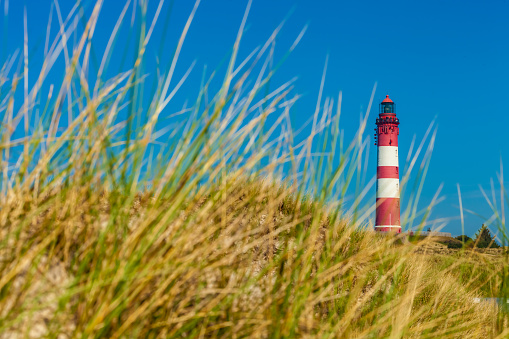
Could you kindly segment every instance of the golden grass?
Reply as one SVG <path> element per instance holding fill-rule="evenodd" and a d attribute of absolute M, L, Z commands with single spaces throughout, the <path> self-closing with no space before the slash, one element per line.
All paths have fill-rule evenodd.
<path fill-rule="evenodd" d="M 435 254 L 433 260 L 419 252 L 428 244 L 399 244 L 390 237 L 381 237 L 372 231 L 355 229 L 343 221 L 335 220 L 314 203 L 298 204 L 287 189 L 254 181 L 237 179 L 228 182 L 225 203 L 221 198 L 221 191 L 212 189 L 188 200 L 172 214 L 173 198 L 157 203 L 149 193 L 138 195 L 132 205 L 115 221 L 112 216 L 112 208 L 122 196 L 111 193 L 83 192 L 78 199 L 63 199 L 59 192 L 47 197 L 48 209 L 43 211 L 25 205 L 23 214 L 11 213 L 3 232 L 15 233 L 12 244 L 3 248 L 1 315 L 4 333 L 65 334 L 69 337 L 88 335 L 95 337 L 266 336 L 403 337 L 439 336 L 446 337 L 486 337 L 494 333 L 498 310 L 491 305 L 472 303 L 482 279 L 474 274 L 461 278 L 460 265 L 467 265 L 476 272 L 482 269 L 477 258 L 459 257 L 447 262 Z M 13 212 L 21 206 L 14 202 L 10 207 Z M 497 274 L 494 267 L 486 273 Z"/>
<path fill-rule="evenodd" d="M 96 80 L 87 76 L 94 32 L 103 1 L 97 1 L 87 18 L 78 3 L 68 18 L 59 18 L 60 31 L 46 50 L 37 81 L 31 89 L 25 84 L 22 104 L 16 94 L 20 75 L 11 73 L 13 55 L 1 70 L 0 112 L 5 113 L 0 146 L 2 153 L 2 192 L 0 204 L 0 337 L 98 337 L 118 338 L 133 337 L 267 337 L 410 338 L 414 337 L 475 338 L 506 335 L 507 315 L 491 303 L 472 303 L 474 297 L 503 295 L 507 265 L 491 263 L 477 254 L 425 255 L 429 242 L 409 243 L 402 237 L 382 236 L 373 232 L 368 222 L 374 207 L 361 203 L 374 184 L 363 180 L 363 160 L 368 152 L 364 135 L 374 91 L 354 139 L 346 146 L 339 126 L 341 93 L 336 103 L 329 97 L 322 103 L 322 87 L 309 134 L 300 141 L 290 125 L 290 111 L 295 100 L 291 81 L 271 90 L 268 84 L 280 64 L 272 65 L 277 28 L 264 45 L 238 64 L 236 60 L 243 29 L 239 32 L 222 86 L 209 94 L 213 74 L 203 80 L 197 99 L 183 124 L 163 125 L 161 121 L 183 112 L 167 113 L 186 75 L 176 85 L 172 79 L 178 58 L 199 1 L 188 18 L 168 69 L 159 70 L 155 88 L 145 106 L 143 63 L 159 11 L 149 24 L 144 14 L 146 1 L 136 2 L 138 44 L 130 68 L 107 77 L 110 45 L 105 49 Z M 417 211 L 420 188 L 412 194 L 403 217 L 409 224 L 421 219 L 423 228 L 433 205 L 439 201 L 438 194 L 424 211 Z M 42 94 L 47 76 L 62 53 L 66 60 L 61 83 L 47 97 Z M 433 134 L 420 166 L 415 187 L 422 187 L 434 142 Z M 410 161 L 402 181 L 404 187 L 428 136 L 428 132 Z M 12 138 L 20 121 L 34 130 L 20 139 Z M 120 15 L 112 37 L 114 41 L 130 1 Z M 74 24 L 76 17 L 87 23 L 80 33 Z M 70 47 L 68 34 L 76 34 L 75 44 Z M 349 200 L 350 191 L 355 189 L 355 199 Z M 29 68 L 25 66 L 23 77 L 28 77 Z"/>

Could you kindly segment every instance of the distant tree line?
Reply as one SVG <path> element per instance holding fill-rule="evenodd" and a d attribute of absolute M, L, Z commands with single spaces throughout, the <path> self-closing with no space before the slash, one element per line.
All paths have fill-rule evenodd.
<path fill-rule="evenodd" d="M 484 223 L 475 235 L 475 238 L 473 239 L 466 235 L 461 235 L 455 238 L 462 243 L 449 243 L 448 246 L 450 248 L 461 248 L 463 247 L 472 248 L 475 246 L 477 248 L 498 248 L 501 246 L 497 242 L 495 238 L 491 233 L 488 227 Z"/>

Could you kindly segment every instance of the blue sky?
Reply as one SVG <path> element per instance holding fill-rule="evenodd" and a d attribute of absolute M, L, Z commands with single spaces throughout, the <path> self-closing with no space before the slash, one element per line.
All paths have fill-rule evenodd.
<path fill-rule="evenodd" d="M 288 15 L 283 31 L 277 41 L 276 58 L 283 55 L 305 25 L 310 25 L 299 45 L 277 73 L 276 80 L 282 82 L 297 76 L 296 91 L 303 95 L 292 114 L 292 123 L 297 126 L 305 122 L 314 111 L 325 59 L 330 55 L 324 94 L 334 97 L 343 91 L 343 112 L 341 125 L 352 136 L 357 129 L 360 111 L 366 109 L 373 86 L 377 82 L 376 102 L 381 101 L 388 93 L 397 105 L 397 113 L 400 120 L 400 154 L 406 156 L 413 136 L 420 140 L 434 118 L 439 130 L 421 201 L 429 201 L 440 184 L 444 183 L 442 193 L 446 198 L 435 210 L 432 217 L 459 217 L 456 183 L 460 184 L 464 200 L 464 207 L 489 216 L 490 210 L 478 188 L 479 184 L 489 191 L 491 177 L 495 180 L 500 167 L 500 158 L 505 159 L 509 168 L 509 152 L 506 129 L 509 124 L 507 96 L 509 92 L 509 25 L 507 21 L 509 1 L 428 1 L 424 2 L 400 1 L 326 1 L 254 0 L 249 14 L 247 30 L 241 45 L 241 58 L 265 41 L 276 26 Z M 176 76 L 183 75 L 191 62 L 196 59 L 198 65 L 181 92 L 182 100 L 194 98 L 196 85 L 200 80 L 202 66 L 216 67 L 229 53 L 235 39 L 247 2 L 242 0 L 202 0 L 186 40 Z M 10 0 L 9 6 L 7 52 L 23 45 L 23 5 L 27 6 L 29 41 L 33 45 L 42 39 L 42 47 L 51 0 Z M 193 1 L 175 0 L 166 39 L 164 56 L 171 55 L 180 32 L 193 6 Z M 95 41 L 99 50 L 105 45 L 121 8 L 120 1 L 106 0 L 100 19 Z M 482 219 L 467 214 L 465 218 L 466 233 L 472 235 L 480 226 Z M 376 148 L 371 147 L 368 177 L 375 174 Z M 456 235 L 461 233 L 460 221 L 454 220 L 444 229 Z M 158 50 L 162 31 L 156 29 L 152 51 Z M 61 1 L 62 13 L 68 13 L 73 1 Z M 148 17 L 152 17 L 158 1 L 152 0 L 149 4 Z M 373 127 L 377 109 L 371 111 L 369 122 Z M 4 10 L 5 0 L 0 0 L 0 7 Z M 1 28 L 7 24 L 2 16 Z M 0 49 L 5 47 L 5 40 L 0 43 Z"/>

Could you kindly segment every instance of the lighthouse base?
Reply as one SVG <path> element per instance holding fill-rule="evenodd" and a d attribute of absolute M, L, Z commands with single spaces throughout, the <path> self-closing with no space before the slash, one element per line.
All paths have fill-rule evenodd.
<path fill-rule="evenodd" d="M 382 225 L 380 226 L 375 226 L 375 231 L 380 232 L 386 232 L 397 233 L 401 233 L 401 226 L 389 225 Z"/>

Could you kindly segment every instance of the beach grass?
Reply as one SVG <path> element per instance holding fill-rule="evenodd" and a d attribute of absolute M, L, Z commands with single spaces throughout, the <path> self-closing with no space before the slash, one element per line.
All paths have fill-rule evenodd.
<path fill-rule="evenodd" d="M 504 337 L 508 334 L 507 313 L 492 302 L 472 303 L 474 298 L 504 296 L 507 289 L 507 256 L 501 251 L 496 261 L 473 250 L 457 250 L 454 255 L 430 252 L 431 239 L 410 243 L 405 236 L 375 234 L 369 221 L 376 207 L 366 199 L 374 190 L 374 179 L 365 178 L 369 140 L 365 132 L 376 87 L 354 137 L 349 143 L 340 127 L 341 93 L 335 98 L 322 98 L 326 72 L 325 65 L 316 110 L 310 113 L 309 127 L 301 130 L 292 128 L 290 114 L 298 95 L 292 80 L 276 85 L 270 81 L 303 36 L 299 35 L 281 60 L 274 60 L 275 40 L 282 26 L 243 60 L 237 59 L 249 9 L 249 2 L 224 73 L 203 71 L 203 79 L 194 103 L 180 110 L 171 104 L 195 63 L 178 60 L 200 1 L 196 3 L 183 29 L 168 67 L 156 70 L 151 79 L 143 67 L 154 29 L 162 29 L 163 3 L 152 18 L 146 18 L 147 1 L 125 2 L 105 50 L 94 50 L 93 37 L 103 3 L 99 1 L 85 11 L 78 2 L 66 18 L 56 4 L 51 11 L 61 27 L 53 37 L 49 32 L 40 70 L 29 69 L 27 37 L 21 52 L 9 54 L 1 62 L 0 87 L 2 192 L 0 201 L 0 338 L 51 337 L 143 338 L 162 337 L 258 337 L 411 338 L 415 337 L 468 338 Z M 421 142 L 410 148 L 401 187 L 412 191 L 403 212 L 404 225 L 426 227 L 431 209 L 440 201 L 440 189 L 425 209 L 419 209 L 419 199 L 432 153 L 436 132 L 432 124 Z M 111 71 L 112 50 L 123 51 L 125 70 Z M 135 46 L 116 46 L 118 35 L 126 33 Z M 122 31 L 128 9 L 137 15 L 134 24 Z M 182 78 L 174 79 L 175 69 L 182 63 L 187 70 Z M 60 74 L 61 83 L 45 83 L 52 73 Z M 220 87 L 210 85 L 215 78 L 223 78 Z M 503 207 L 498 220 L 505 226 Z M 29 87 L 28 73 L 35 83 Z M 102 56 L 94 62 L 91 55 Z"/>

